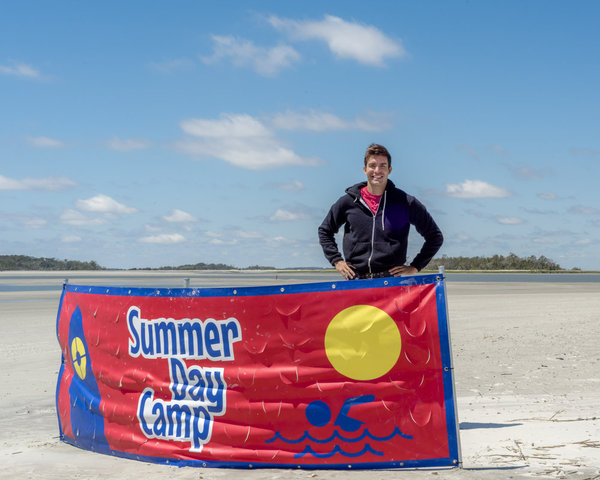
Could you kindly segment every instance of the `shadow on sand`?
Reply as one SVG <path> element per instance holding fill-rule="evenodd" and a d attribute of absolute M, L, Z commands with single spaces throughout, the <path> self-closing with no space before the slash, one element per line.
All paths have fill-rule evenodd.
<path fill-rule="evenodd" d="M 465 422 L 461 422 L 459 426 L 460 430 L 481 429 L 502 428 L 518 426 L 523 425 L 520 423 L 505 423 L 507 424 L 499 423 L 487 423 Z"/>

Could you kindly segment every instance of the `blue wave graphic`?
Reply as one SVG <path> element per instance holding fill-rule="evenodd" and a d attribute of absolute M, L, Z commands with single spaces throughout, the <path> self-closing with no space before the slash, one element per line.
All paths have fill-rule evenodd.
<path fill-rule="evenodd" d="M 329 458 L 338 453 L 346 457 L 353 457 L 351 458 L 359 457 L 369 452 L 375 455 L 379 456 L 383 456 L 383 452 L 380 452 L 373 449 L 369 444 L 365 444 L 362 450 L 354 453 L 346 452 L 340 447 L 342 446 L 336 445 L 331 451 L 327 453 L 316 453 L 308 444 L 305 448 L 303 452 L 298 453 L 294 455 L 294 458 L 301 458 L 306 455 L 311 455 L 317 458 L 324 459 Z"/>
<path fill-rule="evenodd" d="M 405 434 L 396 426 L 390 435 L 379 437 L 374 435 L 366 429 L 362 433 L 361 435 L 355 438 L 349 438 L 345 437 L 336 429 L 329 438 L 322 439 L 316 438 L 311 435 L 306 431 L 297 439 L 288 439 L 282 436 L 280 432 L 277 431 L 272 438 L 265 441 L 265 443 L 271 443 L 279 439 L 289 444 L 297 444 L 308 440 L 318 444 L 325 444 L 334 441 L 336 438 L 346 443 L 355 443 L 363 440 L 367 437 L 375 441 L 387 441 L 397 436 L 410 440 L 414 436 Z"/>

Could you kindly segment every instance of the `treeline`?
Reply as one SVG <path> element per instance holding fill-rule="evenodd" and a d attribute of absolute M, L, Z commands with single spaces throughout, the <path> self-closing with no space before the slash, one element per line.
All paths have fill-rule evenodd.
<path fill-rule="evenodd" d="M 270 266 L 263 266 L 257 265 L 251 266 L 244 268 L 240 268 L 233 266 L 225 264 L 219 263 L 205 263 L 201 262 L 194 264 L 186 264 L 178 266 L 165 266 L 153 268 L 144 268 L 141 270 L 274 270 L 277 268 Z M 140 270 L 135 268 L 131 270 Z"/>
<path fill-rule="evenodd" d="M 444 255 L 440 258 L 434 258 L 427 267 L 428 270 L 438 270 L 439 266 L 443 266 L 447 270 L 522 270 L 545 271 L 553 271 L 562 270 L 560 266 L 550 259 L 544 256 L 539 256 L 519 257 L 512 252 L 508 256 L 496 255 L 489 257 L 449 257 Z"/>
<path fill-rule="evenodd" d="M 29 270 L 33 271 L 37 270 L 48 271 L 71 270 L 107 270 L 94 261 L 86 262 L 71 260 L 59 260 L 54 258 L 36 257 L 21 255 L 0 255 L 0 271 L 25 271 Z M 141 268 L 131 268 L 132 271 L 143 270 L 232 270 L 239 270 L 241 268 L 221 263 L 208 263 L 200 262 L 193 264 L 186 264 L 178 266 L 164 266 L 153 268 L 149 267 Z M 272 270 L 276 267 L 255 265 L 240 270 Z"/>
<path fill-rule="evenodd" d="M 205 263 L 201 262 L 194 264 L 186 264 L 178 266 L 164 266 L 152 268 L 151 267 L 143 268 L 134 268 L 130 270 L 236 270 L 237 268 L 232 266 L 220 263 Z"/>
<path fill-rule="evenodd" d="M 53 258 L 35 257 L 20 255 L 0 255 L 0 271 L 43 270 L 103 270 L 103 268 L 94 261 L 86 262 L 71 260 L 60 260 Z"/>
<path fill-rule="evenodd" d="M 496 255 L 489 257 L 449 257 L 444 255 L 440 258 L 434 258 L 425 269 L 437 271 L 440 265 L 449 270 L 519 270 L 542 271 L 555 271 L 562 270 L 559 264 L 544 256 L 519 257 L 512 252 L 508 256 Z M 101 266 L 94 261 L 86 262 L 72 260 L 60 260 L 53 258 L 35 257 L 20 255 L 0 255 L 0 271 L 31 270 L 106 270 Z M 155 268 L 134 268 L 129 270 L 274 270 L 276 267 L 255 265 L 243 269 L 222 263 L 206 263 L 200 262 L 193 264 L 186 264 L 178 266 L 166 266 Z"/>

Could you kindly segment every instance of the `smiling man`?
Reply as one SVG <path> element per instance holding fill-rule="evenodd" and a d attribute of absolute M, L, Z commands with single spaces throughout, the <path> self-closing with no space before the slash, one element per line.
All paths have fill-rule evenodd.
<path fill-rule="evenodd" d="M 442 233 L 422 203 L 412 196 L 397 188 L 388 177 L 392 170 L 390 153 L 384 146 L 373 144 L 367 148 L 364 159 L 364 172 L 367 180 L 347 188 L 345 194 L 331 208 L 319 228 L 319 240 L 326 258 L 346 279 L 361 278 L 375 278 L 389 276 L 412 275 L 424 268 L 438 251 L 443 242 Z M 420 251 L 409 265 L 405 265 L 409 232 L 411 223 L 425 240 Z M 344 226 L 343 247 L 343 256 L 339 251 L 335 238 L 335 234 Z"/>

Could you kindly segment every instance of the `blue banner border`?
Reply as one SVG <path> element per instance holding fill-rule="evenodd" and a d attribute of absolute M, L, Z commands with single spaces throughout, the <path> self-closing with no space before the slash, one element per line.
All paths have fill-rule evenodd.
<path fill-rule="evenodd" d="M 125 296 L 154 297 L 223 297 L 271 295 L 283 294 L 308 293 L 330 291 L 343 291 L 373 288 L 434 284 L 443 277 L 438 274 L 428 274 L 408 277 L 389 277 L 365 280 L 359 280 L 332 282 L 323 282 L 266 286 L 220 287 L 180 288 L 125 287 L 119 286 L 87 286 L 71 284 L 64 284 L 65 292 Z"/>

